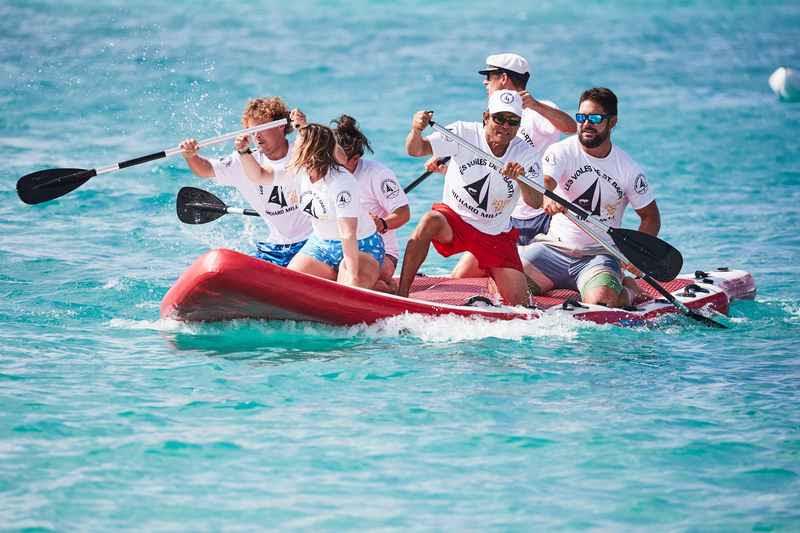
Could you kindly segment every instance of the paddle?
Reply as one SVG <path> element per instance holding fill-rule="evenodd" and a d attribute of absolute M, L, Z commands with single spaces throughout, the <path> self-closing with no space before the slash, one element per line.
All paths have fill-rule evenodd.
<path fill-rule="evenodd" d="M 229 207 L 220 199 L 211 193 L 204 190 L 192 187 L 184 187 L 179 190 L 176 201 L 177 217 L 183 222 L 187 224 L 202 224 L 210 222 L 217 219 L 226 214 L 238 214 L 250 216 L 259 216 L 258 212 L 254 210 L 241 208 Z"/>
<path fill-rule="evenodd" d="M 151 161 L 172 156 L 181 152 L 180 146 L 132 159 L 97 169 L 54 168 L 39 171 L 22 176 L 17 183 L 17 193 L 22 201 L 32 205 L 48 201 L 62 196 L 76 189 L 95 176 L 120 170 Z M 234 138 L 240 135 L 249 134 L 287 124 L 286 118 L 199 141 L 198 146 L 203 147 Z"/>
<path fill-rule="evenodd" d="M 709 326 L 726 329 L 726 326 L 688 308 L 655 280 L 670 281 L 678 275 L 682 266 L 682 257 L 679 251 L 661 239 L 638 231 L 609 227 L 593 217 L 585 210 L 550 191 L 527 176 L 521 176 L 520 180 L 571 211 L 565 213 L 569 218 L 623 264 L 630 263 L 641 271 L 643 279 L 682 313 Z M 503 164 L 499 159 L 436 123 L 430 119 L 431 127 L 449 139 L 453 140 L 466 149 L 491 161 L 499 168 L 503 168 Z M 608 244 L 602 236 L 602 232 L 609 235 L 619 249 Z"/>
<path fill-rule="evenodd" d="M 404 190 L 405 193 L 409 193 L 411 191 L 423 181 L 436 171 L 427 171 L 422 174 L 412 182 L 405 187 Z M 438 162 L 439 165 L 445 165 L 450 159 L 449 155 L 448 157 L 441 158 Z"/>

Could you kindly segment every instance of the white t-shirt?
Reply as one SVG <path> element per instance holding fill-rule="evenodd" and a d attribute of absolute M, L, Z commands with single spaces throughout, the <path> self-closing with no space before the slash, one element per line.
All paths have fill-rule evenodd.
<path fill-rule="evenodd" d="M 312 229 L 307 218 L 302 214 L 298 206 L 299 200 L 299 186 L 296 180 L 286 180 L 285 184 L 278 185 L 274 182 L 272 186 L 257 184 L 248 179 L 244 171 L 238 152 L 235 151 L 228 156 L 210 160 L 215 176 L 214 181 L 220 184 L 236 187 L 253 209 L 257 211 L 269 228 L 268 242 L 276 244 L 290 244 L 306 240 L 310 236 Z M 283 158 L 275 161 L 269 159 L 259 151 L 253 151 L 253 157 L 263 166 L 269 166 L 276 170 L 283 170 L 291 158 L 293 146 L 290 142 L 288 154 Z"/>
<path fill-rule="evenodd" d="M 524 108 L 521 123 L 517 136 L 524 140 L 529 147 L 535 151 L 539 160 L 548 147 L 560 139 L 560 131 L 544 116 L 532 109 Z M 514 218 L 525 220 L 533 218 L 544 212 L 543 209 L 530 207 L 520 198 L 512 214 Z M 554 102 L 541 100 L 541 103 L 553 108 L 559 109 Z"/>
<path fill-rule="evenodd" d="M 641 209 L 654 201 L 654 195 L 640 166 L 625 152 L 614 144 L 606 158 L 596 158 L 585 153 L 576 134 L 550 146 L 543 157 L 543 175 L 552 177 L 557 183 L 554 193 L 567 199 L 599 218 L 605 224 L 612 227 L 620 227 L 624 211 L 628 203 L 635 209 Z M 566 248 L 577 251 L 595 249 L 598 243 L 561 213 L 553 217 L 547 237 L 550 240 L 560 241 Z"/>
<path fill-rule="evenodd" d="M 362 239 L 373 235 L 376 231 L 375 225 L 367 210 L 361 204 L 360 189 L 354 177 L 344 167 L 338 170 L 331 168 L 324 178 L 312 183 L 310 178 L 304 171 L 298 175 L 283 173 L 279 174 L 276 178 L 281 184 L 286 180 L 298 181 L 300 186 L 300 195 L 299 202 L 300 212 L 311 219 L 314 234 L 319 238 L 325 240 L 341 240 L 338 228 L 337 218 L 357 218 L 357 239 Z"/>
<path fill-rule="evenodd" d="M 397 209 L 408 205 L 408 200 L 394 173 L 388 168 L 379 162 L 360 158 L 353 174 L 360 187 L 361 193 L 361 204 L 369 212 L 379 217 L 385 217 Z M 395 230 L 390 230 L 382 235 L 387 253 L 399 258 L 399 245 Z"/>
<path fill-rule="evenodd" d="M 493 163 L 467 149 L 460 146 L 456 141 L 436 132 L 426 138 L 431 144 L 434 156 L 438 158 L 448 156 L 452 158 L 447 167 L 442 201 L 457 213 L 466 222 L 484 234 L 496 235 L 510 230 L 510 217 L 520 195 L 516 181 L 502 175 Z M 522 139 L 515 137 L 510 143 L 502 157 L 498 157 L 503 164 L 513 161 L 523 165 L 529 178 L 540 179 L 541 169 L 537 154 L 527 146 Z M 447 126 L 447 129 L 488 153 L 492 153 L 486 141 L 484 126 L 479 123 L 458 121 Z"/>

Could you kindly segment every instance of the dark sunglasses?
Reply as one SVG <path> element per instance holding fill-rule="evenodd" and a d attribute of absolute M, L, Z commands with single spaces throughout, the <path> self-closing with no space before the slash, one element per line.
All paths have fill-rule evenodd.
<path fill-rule="evenodd" d="M 612 115 L 604 114 L 594 114 L 576 113 L 575 116 L 576 121 L 581 124 L 587 121 L 592 124 L 599 124 L 605 119 L 609 118 Z"/>
<path fill-rule="evenodd" d="M 518 127 L 522 121 L 519 118 L 505 117 L 495 114 L 490 116 L 496 125 L 502 125 L 507 124 L 512 127 Z"/>

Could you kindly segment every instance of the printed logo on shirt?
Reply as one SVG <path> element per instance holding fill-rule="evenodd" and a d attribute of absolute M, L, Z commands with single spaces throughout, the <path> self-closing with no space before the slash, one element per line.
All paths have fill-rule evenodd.
<path fill-rule="evenodd" d="M 485 211 L 487 210 L 488 202 L 488 194 L 489 192 L 488 187 L 484 187 L 489 177 L 490 173 L 487 173 L 484 177 L 474 182 L 464 186 L 464 188 L 477 204 L 477 207 Z M 480 194 L 483 190 L 483 195 Z"/>
<path fill-rule="evenodd" d="M 230 156 L 226 156 L 226 157 L 219 158 L 219 162 L 225 167 L 230 167 L 232 163 L 233 162 L 231 157 Z"/>
<path fill-rule="evenodd" d="M 648 185 L 644 174 L 640 174 L 635 178 L 634 185 L 634 189 L 636 193 L 640 194 L 644 194 L 648 189 Z"/>
<path fill-rule="evenodd" d="M 544 157 L 544 161 L 549 164 L 551 165 L 555 165 L 557 160 L 556 155 L 552 152 L 547 152 Z"/>
<path fill-rule="evenodd" d="M 395 180 L 387 178 L 382 182 L 381 186 L 381 190 L 385 198 L 390 199 L 396 198 L 399 194 L 399 186 Z"/>
<path fill-rule="evenodd" d="M 302 211 L 314 218 L 319 219 L 319 217 L 314 207 L 314 203 L 312 198 L 304 207 Z"/>
<path fill-rule="evenodd" d="M 284 194 L 283 188 L 279 186 L 274 186 L 268 199 L 268 203 L 276 204 L 282 207 L 287 207 L 288 205 L 286 198 Z"/>
<path fill-rule="evenodd" d="M 343 208 L 349 205 L 352 201 L 352 195 L 347 191 L 342 191 L 337 195 L 336 200 L 336 206 L 339 208 Z"/>
<path fill-rule="evenodd" d="M 328 210 L 324 202 L 321 202 L 318 196 L 312 192 L 305 192 L 301 195 L 299 203 L 303 205 L 302 211 L 313 218 L 320 220 L 327 220 Z"/>
<path fill-rule="evenodd" d="M 579 196 L 573 200 L 574 203 L 591 214 L 596 216 L 600 216 L 601 193 L 601 189 L 597 186 L 599 180 L 595 180 L 595 182 Z"/>
<path fill-rule="evenodd" d="M 598 181 L 601 180 L 611 186 L 616 194 L 617 198 L 621 200 L 625 195 L 623 190 L 614 177 L 608 175 L 600 169 L 587 164 L 577 170 L 562 184 L 562 188 L 566 191 L 570 191 L 573 186 L 580 182 L 584 182 L 596 175 L 594 186 L 596 186 Z"/>

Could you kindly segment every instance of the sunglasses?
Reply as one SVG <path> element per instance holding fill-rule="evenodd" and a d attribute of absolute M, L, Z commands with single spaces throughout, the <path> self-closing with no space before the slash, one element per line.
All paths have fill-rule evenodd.
<path fill-rule="evenodd" d="M 604 114 L 594 114 L 576 113 L 575 116 L 576 121 L 581 124 L 587 121 L 592 124 L 599 124 L 605 119 L 609 118 L 612 115 Z"/>
<path fill-rule="evenodd" d="M 505 117 L 495 114 L 490 116 L 496 125 L 502 125 L 507 124 L 512 127 L 517 127 L 521 124 L 521 119 L 513 117 Z"/>

